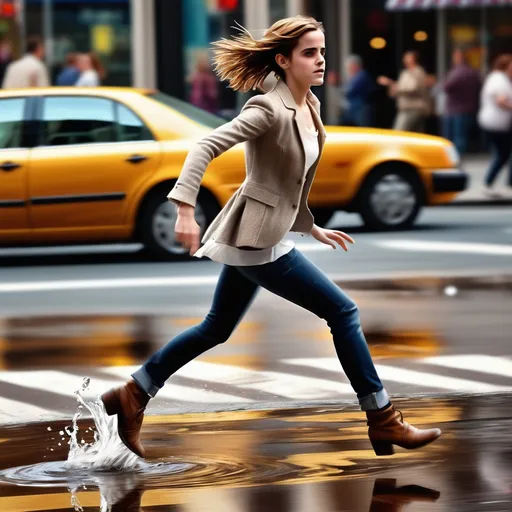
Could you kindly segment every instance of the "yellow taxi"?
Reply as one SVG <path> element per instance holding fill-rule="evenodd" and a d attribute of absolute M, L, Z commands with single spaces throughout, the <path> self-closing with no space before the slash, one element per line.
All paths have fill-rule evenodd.
<path fill-rule="evenodd" d="M 226 121 L 158 91 L 132 88 L 74 88 L 57 87 L 0 91 L 0 246 L 46 245 L 138 241 L 156 255 L 173 258 L 186 253 L 174 238 L 175 206 L 166 196 L 179 174 L 188 151 L 195 141 Z M 451 142 L 438 137 L 386 130 L 326 127 L 327 139 L 323 154 L 309 198 L 309 204 L 318 225 L 325 225 L 336 210 L 358 212 L 366 225 L 373 229 L 401 229 L 412 226 L 422 206 L 447 203 L 466 187 L 467 175 L 459 169 L 459 157 Z M 204 230 L 245 179 L 243 145 L 237 145 L 213 161 L 205 172 L 196 209 L 197 220 Z"/>

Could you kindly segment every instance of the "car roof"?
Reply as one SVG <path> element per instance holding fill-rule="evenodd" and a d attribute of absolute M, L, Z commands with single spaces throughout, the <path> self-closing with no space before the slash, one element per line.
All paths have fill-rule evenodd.
<path fill-rule="evenodd" d="M 27 96 L 38 96 L 45 95 L 45 96 L 66 94 L 67 95 L 96 96 L 101 95 L 114 97 L 120 94 L 137 94 L 146 95 L 157 91 L 155 89 L 147 88 L 121 87 L 80 87 L 72 86 L 68 87 L 56 86 L 54 87 L 37 87 L 14 89 L 4 89 L 0 90 L 0 97 L 19 97 L 20 95 Z"/>

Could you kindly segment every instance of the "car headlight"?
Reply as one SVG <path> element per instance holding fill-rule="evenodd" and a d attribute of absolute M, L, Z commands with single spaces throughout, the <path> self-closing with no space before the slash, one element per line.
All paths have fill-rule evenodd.
<path fill-rule="evenodd" d="M 453 167 L 457 167 L 460 163 L 460 157 L 459 153 L 454 145 L 444 147 L 448 158 Z"/>

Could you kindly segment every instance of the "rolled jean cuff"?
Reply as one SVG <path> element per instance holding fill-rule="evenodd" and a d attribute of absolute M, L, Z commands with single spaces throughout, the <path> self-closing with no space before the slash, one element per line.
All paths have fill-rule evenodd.
<path fill-rule="evenodd" d="M 387 405 L 390 402 L 389 397 L 385 389 L 384 388 L 359 399 L 359 403 L 362 411 L 367 411 L 380 409 Z"/>
<path fill-rule="evenodd" d="M 142 367 L 131 375 L 131 376 L 140 388 L 144 391 L 153 399 L 161 388 L 155 384 L 149 375 L 144 367 Z"/>

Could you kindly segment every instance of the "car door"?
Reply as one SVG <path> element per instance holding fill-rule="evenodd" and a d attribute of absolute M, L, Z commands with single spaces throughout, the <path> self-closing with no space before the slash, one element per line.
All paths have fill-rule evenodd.
<path fill-rule="evenodd" d="M 24 134 L 24 117 L 27 102 L 26 98 L 0 98 L 0 242 L 11 240 L 15 235 L 29 229 L 27 206 L 27 188 L 29 153 L 29 149 L 25 147 Z"/>
<path fill-rule="evenodd" d="M 98 235 L 98 228 L 111 228 L 124 225 L 130 196 L 141 186 L 158 167 L 161 151 L 150 130 L 134 112 L 125 105 L 106 97 L 65 95 L 43 97 L 40 111 L 40 145 L 33 150 L 30 171 L 30 223 L 35 230 L 68 228 L 78 234 L 87 234 L 87 228 L 93 229 Z M 108 239 L 108 229 L 104 234 Z"/>

